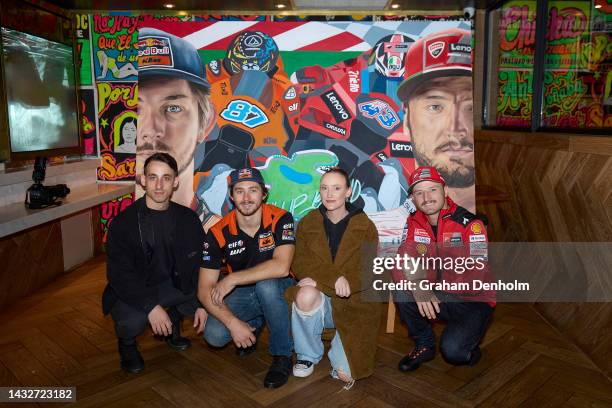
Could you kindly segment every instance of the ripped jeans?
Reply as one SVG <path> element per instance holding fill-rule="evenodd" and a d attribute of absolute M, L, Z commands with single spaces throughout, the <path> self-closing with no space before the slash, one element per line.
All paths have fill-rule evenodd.
<path fill-rule="evenodd" d="M 324 329 L 335 328 L 332 313 L 331 298 L 321 292 L 321 304 L 314 310 L 308 312 L 300 311 L 294 302 L 292 306 L 292 313 L 291 322 L 294 345 L 294 349 L 297 355 L 297 360 L 303 360 L 310 361 L 316 364 L 322 359 L 324 352 L 324 347 L 321 337 Z M 332 377 L 338 378 L 336 370 L 340 369 L 349 376 L 351 376 L 349 364 L 340 338 L 340 334 L 336 331 L 328 355 L 332 368 Z"/>

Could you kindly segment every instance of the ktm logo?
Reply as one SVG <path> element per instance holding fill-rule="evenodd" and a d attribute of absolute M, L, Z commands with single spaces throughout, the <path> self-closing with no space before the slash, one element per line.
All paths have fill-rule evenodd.
<path fill-rule="evenodd" d="M 264 251 L 272 249 L 275 247 L 275 243 L 274 238 L 271 232 L 266 232 L 268 233 L 260 234 L 259 237 L 259 249 L 260 251 Z"/>
<path fill-rule="evenodd" d="M 441 41 L 437 41 L 439 42 L 435 42 L 428 45 L 428 51 L 430 55 L 434 58 L 435 58 L 439 57 L 442 53 L 445 47 L 445 43 Z"/>

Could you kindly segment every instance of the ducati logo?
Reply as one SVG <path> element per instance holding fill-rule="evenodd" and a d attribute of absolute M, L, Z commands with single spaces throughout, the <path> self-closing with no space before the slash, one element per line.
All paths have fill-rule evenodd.
<path fill-rule="evenodd" d="M 428 45 L 428 51 L 430 55 L 434 58 L 436 58 L 440 56 L 444 49 L 445 45 L 445 43 L 441 41 L 437 41 Z"/>

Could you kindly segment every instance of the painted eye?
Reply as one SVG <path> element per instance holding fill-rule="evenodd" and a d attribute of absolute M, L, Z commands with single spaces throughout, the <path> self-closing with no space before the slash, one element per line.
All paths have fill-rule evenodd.
<path fill-rule="evenodd" d="M 433 104 L 435 105 L 428 105 L 426 109 L 430 112 L 433 113 L 438 113 L 442 111 L 443 110 L 443 106 L 438 104 Z"/>
<path fill-rule="evenodd" d="M 183 110 L 180 106 L 176 105 L 169 105 L 168 107 L 167 105 L 166 111 L 169 113 L 178 113 L 183 111 Z"/>

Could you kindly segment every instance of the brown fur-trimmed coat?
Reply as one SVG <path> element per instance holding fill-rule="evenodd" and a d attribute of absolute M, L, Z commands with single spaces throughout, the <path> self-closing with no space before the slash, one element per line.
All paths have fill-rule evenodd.
<path fill-rule="evenodd" d="M 316 288 L 331 297 L 333 318 L 336 328 L 340 334 L 353 379 L 369 377 L 373 372 L 375 364 L 376 345 L 382 309 L 381 304 L 374 302 L 362 302 L 362 274 L 368 277 L 372 275 L 372 261 L 375 256 L 378 243 L 378 234 L 375 226 L 365 213 L 361 212 L 351 217 L 333 262 L 325 231 L 323 216 L 319 210 L 313 210 L 299 222 L 296 237 L 296 249 L 292 265 L 292 269 L 298 280 L 309 277 L 317 282 Z M 341 298 L 335 295 L 335 281 L 342 275 L 349 281 L 351 293 L 350 298 Z M 292 303 L 300 287 L 294 286 L 287 289 L 285 297 Z"/>

